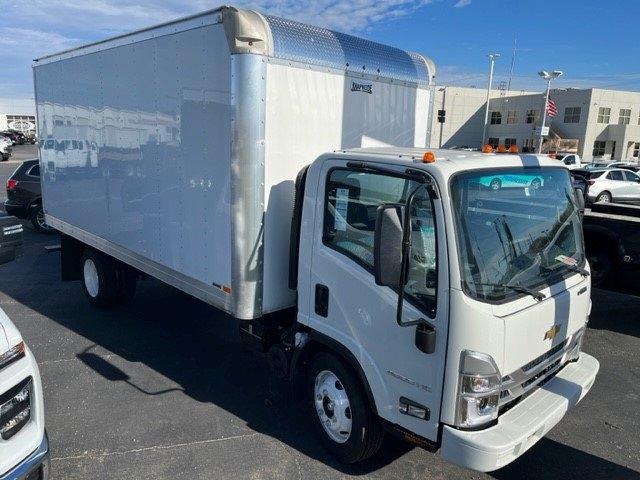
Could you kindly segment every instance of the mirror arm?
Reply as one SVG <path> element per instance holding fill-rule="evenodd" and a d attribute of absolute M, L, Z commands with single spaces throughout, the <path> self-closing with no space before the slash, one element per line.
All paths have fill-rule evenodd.
<path fill-rule="evenodd" d="M 402 327 L 407 327 L 428 323 L 422 318 L 415 320 L 403 322 L 402 316 L 404 297 L 404 287 L 407 281 L 409 258 L 409 252 L 411 244 L 411 214 L 410 207 L 415 197 L 419 190 L 425 184 L 420 184 L 413 190 L 407 198 L 404 211 L 402 239 L 402 263 L 400 277 L 400 281 L 396 314 L 396 320 L 398 325 Z"/>

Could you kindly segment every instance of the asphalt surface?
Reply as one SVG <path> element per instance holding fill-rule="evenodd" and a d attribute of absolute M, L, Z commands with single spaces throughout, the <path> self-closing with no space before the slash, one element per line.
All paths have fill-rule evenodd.
<path fill-rule="evenodd" d="M 268 376 L 266 359 L 240 345 L 235 321 L 212 308 L 154 280 L 142 281 L 132 305 L 112 310 L 98 310 L 87 305 L 79 282 L 62 283 L 59 279 L 59 252 L 47 252 L 44 246 L 58 243 L 58 236 L 39 234 L 27 229 L 23 254 L 15 261 L 0 267 L 0 306 L 12 318 L 39 361 L 45 391 L 46 421 L 51 443 L 53 472 L 57 479 L 183 479 L 240 478 L 263 479 L 289 478 L 310 479 L 320 478 L 487 479 L 640 479 L 640 383 L 640 297 L 603 290 L 594 290 L 593 309 L 584 349 L 599 359 L 602 368 L 591 393 L 544 438 L 516 462 L 496 472 L 484 475 L 447 464 L 436 455 L 387 438 L 380 454 L 365 464 L 348 468 L 337 463 L 319 444 L 302 404 L 293 401 L 285 384 Z"/>

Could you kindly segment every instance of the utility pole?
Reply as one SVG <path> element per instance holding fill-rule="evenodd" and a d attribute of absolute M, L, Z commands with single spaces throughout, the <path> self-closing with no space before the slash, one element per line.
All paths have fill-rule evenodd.
<path fill-rule="evenodd" d="M 487 55 L 490 61 L 490 66 L 488 82 L 487 91 L 486 101 L 485 114 L 482 137 L 481 146 L 485 145 L 487 125 L 488 123 L 490 94 L 493 78 L 495 59 L 501 55 L 498 53 L 492 53 Z"/>
<path fill-rule="evenodd" d="M 517 47 L 517 37 L 514 36 L 514 41 L 512 57 L 509 72 L 509 76 L 507 86 L 507 92 L 509 92 L 511 88 L 511 84 L 514 71 L 516 55 Z"/>
<path fill-rule="evenodd" d="M 545 101 L 543 111 L 542 122 L 540 130 L 539 140 L 538 153 L 541 153 L 543 143 L 544 135 L 544 130 L 546 122 L 546 116 L 550 90 L 551 80 L 557 78 L 563 74 L 563 71 L 555 70 L 551 72 L 543 71 L 538 72 L 539 76 L 547 81 L 547 85 L 545 97 Z"/>

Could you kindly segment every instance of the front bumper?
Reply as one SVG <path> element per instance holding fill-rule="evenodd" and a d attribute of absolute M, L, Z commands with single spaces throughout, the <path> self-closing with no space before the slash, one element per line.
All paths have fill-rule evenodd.
<path fill-rule="evenodd" d="M 0 475 L 0 480 L 48 480 L 50 477 L 50 469 L 49 446 L 48 437 L 46 431 L 38 448 L 20 463 L 9 471 L 4 474 Z"/>
<path fill-rule="evenodd" d="M 599 368 L 599 362 L 594 358 L 582 352 L 577 361 L 568 364 L 549 381 L 514 407 L 499 417 L 497 424 L 487 429 L 475 431 L 465 431 L 446 426 L 443 430 L 440 455 L 446 460 L 468 468 L 484 472 L 496 470 L 508 464 L 520 456 L 551 430 L 563 417 L 567 411 L 578 403 L 592 387 Z"/>

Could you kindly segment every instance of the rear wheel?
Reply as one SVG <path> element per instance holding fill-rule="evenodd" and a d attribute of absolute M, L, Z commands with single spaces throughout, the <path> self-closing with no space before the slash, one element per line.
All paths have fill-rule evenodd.
<path fill-rule="evenodd" d="M 32 208 L 30 219 L 33 226 L 38 232 L 50 234 L 51 233 L 56 233 L 57 231 L 46 223 L 45 215 L 43 210 L 42 205 L 37 205 Z"/>
<path fill-rule="evenodd" d="M 491 190 L 499 190 L 501 187 L 501 181 L 499 178 L 495 178 L 491 180 L 490 185 Z"/>
<path fill-rule="evenodd" d="M 90 303 L 95 306 L 103 308 L 126 303 L 132 300 L 136 290 L 137 274 L 133 269 L 111 258 L 92 249 L 87 249 L 83 254 L 81 261 L 82 280 L 85 293 Z"/>
<path fill-rule="evenodd" d="M 600 193 L 596 198 L 596 202 L 609 203 L 612 201 L 612 197 L 610 193 L 605 191 L 605 192 Z"/>
<path fill-rule="evenodd" d="M 534 178 L 531 182 L 531 188 L 535 190 L 539 189 L 540 188 L 542 184 L 541 179 L 537 178 Z"/>
<path fill-rule="evenodd" d="M 336 456 L 342 463 L 354 463 L 364 460 L 377 452 L 383 440 L 383 431 L 379 420 L 371 408 L 363 391 L 363 387 L 355 374 L 333 355 L 324 352 L 317 355 L 312 361 L 308 371 L 308 394 L 311 398 L 310 405 L 314 424 L 326 448 Z"/>

